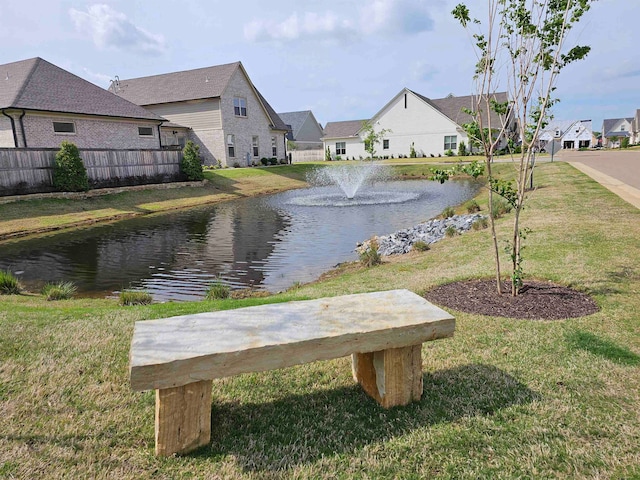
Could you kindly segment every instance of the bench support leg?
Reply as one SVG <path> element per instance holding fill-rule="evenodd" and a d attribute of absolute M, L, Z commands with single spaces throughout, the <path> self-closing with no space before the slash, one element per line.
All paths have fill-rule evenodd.
<path fill-rule="evenodd" d="M 212 381 L 201 381 L 178 387 L 156 390 L 155 431 L 155 455 L 169 456 L 175 453 L 182 454 L 189 452 L 209 443 L 211 434 L 211 405 Z"/>
<path fill-rule="evenodd" d="M 359 383 L 365 391 L 381 405 L 386 408 L 408 404 L 414 401 L 420 401 L 423 390 L 422 363 L 421 351 L 422 344 L 412 346 L 367 353 L 352 353 L 352 367 L 354 379 Z"/>

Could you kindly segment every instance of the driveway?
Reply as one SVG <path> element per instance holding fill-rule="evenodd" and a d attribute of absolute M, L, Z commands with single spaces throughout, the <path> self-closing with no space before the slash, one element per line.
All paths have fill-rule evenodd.
<path fill-rule="evenodd" d="M 557 159 L 570 163 L 628 202 L 640 209 L 640 150 L 598 150 L 594 151 L 562 151 L 555 155 Z"/>

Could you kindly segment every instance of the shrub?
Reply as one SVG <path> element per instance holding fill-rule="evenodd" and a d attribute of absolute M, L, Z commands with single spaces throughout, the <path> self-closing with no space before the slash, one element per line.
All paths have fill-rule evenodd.
<path fill-rule="evenodd" d="M 139 290 L 124 290 L 120 292 L 119 298 L 121 305 L 125 306 L 142 305 L 146 305 L 152 303 L 152 296 L 148 292 Z"/>
<path fill-rule="evenodd" d="M 276 157 L 271 157 L 268 161 L 269 165 L 277 165 L 278 163 L 278 161 Z"/>
<path fill-rule="evenodd" d="M 412 142 L 410 146 L 410 155 L 409 153 L 410 158 L 416 158 L 417 156 L 416 150 L 415 150 L 414 146 L 414 142 Z"/>
<path fill-rule="evenodd" d="M 450 149 L 449 149 L 444 152 L 445 156 L 446 156 L 450 157 L 454 155 L 454 152 Z"/>
<path fill-rule="evenodd" d="M 189 181 L 200 181 L 204 179 L 204 176 L 201 159 L 199 153 L 199 146 L 189 140 L 186 144 L 183 150 L 183 157 L 180 163 L 180 172 L 185 175 Z"/>
<path fill-rule="evenodd" d="M 443 210 L 441 214 L 442 218 L 449 218 L 454 216 L 455 215 L 455 211 L 453 207 L 449 206 Z"/>
<path fill-rule="evenodd" d="M 368 267 L 372 267 L 378 265 L 382 263 L 382 258 L 378 250 L 378 244 L 377 240 L 374 236 L 369 242 L 368 247 L 359 254 L 360 261 L 364 266 Z"/>
<path fill-rule="evenodd" d="M 60 150 L 56 153 L 53 174 L 53 184 L 54 188 L 60 191 L 68 191 L 72 192 L 89 190 L 89 183 L 86 169 L 80 156 L 79 151 L 76 145 L 67 141 L 62 141 Z"/>
<path fill-rule="evenodd" d="M 492 206 L 493 214 L 494 219 L 500 218 L 503 215 L 508 213 L 512 211 L 512 206 L 504 198 L 500 197 L 494 197 L 492 202 Z"/>
<path fill-rule="evenodd" d="M 6 270 L 0 270 L 0 294 L 6 295 L 19 294 L 22 288 L 18 280 L 10 271 Z"/>
<path fill-rule="evenodd" d="M 265 166 L 267 166 L 268 162 L 268 159 L 266 157 L 262 157 L 260 160 L 261 164 Z"/>
<path fill-rule="evenodd" d="M 445 235 L 450 238 L 456 236 L 458 233 L 458 231 L 455 226 L 451 225 L 449 225 L 445 230 Z"/>
<path fill-rule="evenodd" d="M 72 298 L 75 293 L 76 293 L 77 289 L 76 285 L 72 282 L 59 281 L 55 283 L 46 283 L 42 289 L 42 294 L 48 301 L 57 300 L 64 300 Z"/>
<path fill-rule="evenodd" d="M 478 212 L 481 210 L 479 205 L 478 204 L 475 200 L 471 200 L 465 204 L 466 210 L 469 214 Z"/>
<path fill-rule="evenodd" d="M 461 141 L 458 146 L 458 156 L 465 156 L 467 155 L 466 144 L 463 142 L 465 141 Z"/>
<path fill-rule="evenodd" d="M 473 222 L 472 225 L 473 230 L 480 230 L 488 228 L 488 219 L 485 217 L 481 217 Z"/>
<path fill-rule="evenodd" d="M 430 248 L 429 244 L 424 241 L 420 240 L 419 240 L 415 242 L 414 242 L 412 247 L 413 249 L 414 250 L 422 252 L 430 250 Z"/>
<path fill-rule="evenodd" d="M 624 149 L 629 148 L 630 143 L 630 139 L 627 137 L 623 137 L 621 140 L 620 146 Z"/>
<path fill-rule="evenodd" d="M 232 166 L 234 167 L 232 168 L 239 168 L 241 167 L 239 162 L 235 161 L 237 162 L 234 162 Z"/>
<path fill-rule="evenodd" d="M 205 297 L 208 300 L 226 299 L 230 297 L 231 290 L 229 285 L 223 283 L 221 279 L 219 279 L 214 282 L 210 284 L 207 290 Z"/>
<path fill-rule="evenodd" d="M 331 151 L 330 153 L 330 149 L 327 145 L 327 147 L 325 151 L 325 161 L 330 161 L 332 160 Z"/>

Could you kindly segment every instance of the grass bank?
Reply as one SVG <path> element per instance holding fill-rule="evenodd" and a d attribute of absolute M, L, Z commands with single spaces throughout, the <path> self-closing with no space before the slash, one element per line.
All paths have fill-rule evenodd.
<path fill-rule="evenodd" d="M 349 265 L 321 280 L 272 298 L 174 303 L 124 308 L 109 300 L 79 300 L 47 302 L 38 296 L 0 296 L 0 477 L 26 478 L 640 478 L 640 321 L 640 212 L 564 163 L 545 163 L 536 170 L 537 191 L 533 191 L 522 221 L 533 230 L 526 240 L 525 271 L 534 278 L 552 280 L 592 294 L 602 310 L 592 316 L 560 321 L 526 321 L 453 312 L 457 325 L 455 337 L 423 345 L 424 394 L 421 402 L 385 411 L 353 385 L 348 358 L 214 381 L 212 444 L 189 457 L 160 459 L 153 456 L 154 393 L 132 393 L 128 383 L 128 352 L 134 321 L 262 303 L 395 288 L 422 292 L 431 286 L 458 279 L 491 275 L 492 269 L 488 230 L 473 232 L 434 244 L 430 251 L 388 259 L 383 265 L 369 269 Z M 506 232 L 512 217 L 501 218 L 499 228 Z"/>

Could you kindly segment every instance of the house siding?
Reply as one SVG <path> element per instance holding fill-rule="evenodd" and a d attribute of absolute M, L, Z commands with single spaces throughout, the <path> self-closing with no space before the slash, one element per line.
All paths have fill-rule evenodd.
<path fill-rule="evenodd" d="M 220 110 L 220 102 L 218 98 L 199 100 L 146 106 L 144 107 L 175 124 L 187 126 L 195 130 L 201 130 L 222 129 L 222 120 Z"/>
<path fill-rule="evenodd" d="M 10 120 L 4 115 L 0 114 L 0 147 L 15 147 L 13 132 Z"/>
<path fill-rule="evenodd" d="M 222 139 L 223 143 L 223 149 L 221 157 L 227 166 L 232 166 L 237 163 L 241 166 L 247 166 L 247 154 L 249 154 L 249 163 L 258 162 L 263 157 L 269 158 L 274 157 L 281 159 L 285 159 L 285 132 L 275 131 L 270 128 L 271 121 L 265 112 L 251 85 L 241 69 L 237 69 L 231 79 L 220 101 L 220 107 L 222 114 L 224 135 Z M 247 102 L 247 117 L 239 117 L 235 115 L 233 101 L 235 97 L 245 98 Z M 235 135 L 235 157 L 229 157 L 225 142 L 227 135 Z M 259 154 L 257 158 L 252 155 L 252 136 L 258 136 L 259 142 Z M 277 154 L 273 156 L 271 138 L 276 137 Z"/>
<path fill-rule="evenodd" d="M 64 115 L 42 114 L 28 113 L 23 119 L 24 127 L 28 148 L 57 148 L 65 140 L 73 143 L 80 148 L 129 149 L 155 149 L 159 148 L 158 132 L 156 123 L 148 121 L 94 119 L 95 118 Z M 76 134 L 58 134 L 53 131 L 53 121 L 74 122 Z M 152 127 L 153 136 L 147 137 L 140 137 L 137 128 L 141 126 Z"/>

